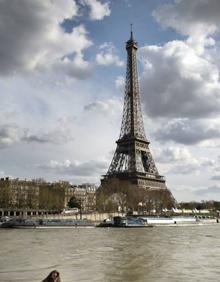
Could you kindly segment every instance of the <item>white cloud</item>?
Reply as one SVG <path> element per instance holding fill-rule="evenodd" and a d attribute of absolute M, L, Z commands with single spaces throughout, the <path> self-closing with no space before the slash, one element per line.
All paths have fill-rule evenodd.
<path fill-rule="evenodd" d="M 141 88 L 143 100 L 147 114 L 154 117 L 191 117 L 196 118 L 214 115 L 219 112 L 220 102 L 220 93 L 219 70 L 217 65 L 204 56 L 198 55 L 194 49 L 189 46 L 186 42 L 180 41 L 167 42 L 164 46 L 146 46 L 140 49 L 141 62 L 143 63 L 144 69 L 141 79 Z"/>
<path fill-rule="evenodd" d="M 211 185 L 209 186 L 201 185 L 196 188 L 189 185 L 186 186 L 181 184 L 177 186 L 179 187 L 173 187 L 172 190 L 177 200 L 182 201 L 180 202 L 187 201 L 193 201 L 212 200 L 218 200 L 219 198 L 220 187 L 217 185 Z"/>
<path fill-rule="evenodd" d="M 218 174 L 214 175 L 211 177 L 211 180 L 214 180 L 219 181 L 220 179 L 220 175 Z"/>
<path fill-rule="evenodd" d="M 200 189 L 196 191 L 195 190 L 195 194 L 201 196 L 203 199 L 205 196 L 206 200 L 208 198 L 213 200 L 216 199 L 216 195 L 218 198 L 220 195 L 220 187 L 216 185 L 212 186 L 211 186 L 207 188 Z"/>
<path fill-rule="evenodd" d="M 0 126 L 0 148 L 4 148 L 13 144 L 19 141 L 21 137 L 21 133 L 17 125 L 13 124 L 7 125 L 9 124 L 5 124 Z"/>
<path fill-rule="evenodd" d="M 111 12 L 109 5 L 109 2 L 102 3 L 101 1 L 95 0 L 82 0 L 81 3 L 89 6 L 90 10 L 89 16 L 91 20 L 102 20 L 105 16 L 109 16 Z"/>
<path fill-rule="evenodd" d="M 124 65 L 124 62 L 120 59 L 116 53 L 116 50 L 113 44 L 111 43 L 103 43 L 99 48 L 99 52 L 96 56 L 96 60 L 97 64 L 102 65 L 108 66 L 109 65 L 115 65 L 120 67 Z"/>
<path fill-rule="evenodd" d="M 76 16 L 78 10 L 75 1 L 69 0 L 62 2 L 57 0 L 53 1 L 43 1 L 39 0 L 31 1 L 22 0 L 13 2 L 4 0 L 0 2 L 0 41 L 2 42 L 0 46 L 0 74 L 5 75 L 9 75 L 26 71 L 41 70 L 53 70 L 54 66 L 60 65 L 61 69 L 68 74 L 71 67 L 75 68 L 75 72 L 70 73 L 76 77 L 82 76 L 76 72 L 79 68 L 78 58 L 80 58 L 82 64 L 89 64 L 83 60 L 83 51 L 87 48 L 91 46 L 92 42 L 88 38 L 86 29 L 82 24 L 74 28 L 67 34 L 61 26 L 64 20 L 71 19 Z M 69 60 L 67 65 L 65 59 L 67 56 Z M 82 68 L 78 71 L 82 72 Z"/>
<path fill-rule="evenodd" d="M 181 164 L 174 166 L 169 170 L 169 174 L 175 174 L 186 175 L 190 175 L 190 174 L 195 176 L 196 175 L 197 177 L 200 171 L 200 167 L 198 163 L 193 163 L 191 164 L 182 164 L 181 166 Z"/>
<path fill-rule="evenodd" d="M 220 2 L 217 0 L 193 0 L 195 1 L 187 0 L 176 0 L 171 4 L 163 4 L 156 9 L 153 14 L 156 19 L 162 26 L 166 27 L 170 27 L 175 29 L 179 32 L 185 35 L 189 36 L 188 41 L 198 52 L 203 52 L 205 46 L 214 44 L 213 38 L 208 36 L 212 35 L 219 30 L 220 22 L 219 13 L 220 15 Z"/>
<path fill-rule="evenodd" d="M 125 86 L 125 78 L 122 76 L 118 76 L 115 80 L 115 85 L 117 90 L 118 90 L 122 93 L 124 92 Z"/>
<path fill-rule="evenodd" d="M 219 161 L 214 158 L 210 157 L 210 155 L 205 156 L 205 155 L 198 154 L 191 148 L 187 148 L 183 146 L 178 146 L 174 145 L 163 148 L 159 148 L 156 152 L 156 161 L 163 170 L 165 167 L 166 174 L 171 176 L 175 175 L 175 177 L 180 176 L 186 175 L 190 175 L 186 177 L 190 180 L 191 176 L 197 176 L 202 177 L 201 176 L 213 174 L 213 173 L 219 166 Z M 182 183 L 182 180 L 178 179 L 178 183 Z"/>
<path fill-rule="evenodd" d="M 207 158 L 195 158 L 191 156 L 191 158 L 181 161 L 179 161 L 175 164 L 173 164 L 168 172 L 170 174 L 177 174 L 175 175 L 181 174 L 179 175 L 191 174 L 192 176 L 197 175 L 207 174 L 210 175 L 215 168 L 217 164 L 218 163 L 214 160 L 211 160 Z"/>
<path fill-rule="evenodd" d="M 62 162 L 51 160 L 48 164 L 42 165 L 38 165 L 40 168 L 45 169 L 51 172 L 56 174 L 58 173 L 64 175 L 81 176 L 93 176 L 97 175 L 104 174 L 107 168 L 107 163 L 104 161 L 92 160 L 84 162 L 74 161 L 66 160 Z"/>
<path fill-rule="evenodd" d="M 197 34 L 210 34 L 214 32 L 219 29 L 220 20 L 219 16 L 220 10 L 220 4 L 218 0 L 193 0 L 195 1 L 187 0 L 175 0 L 173 4 L 163 4 L 156 9 L 153 14 L 158 21 L 163 25 L 173 28 L 186 35 Z"/>
<path fill-rule="evenodd" d="M 84 108 L 85 111 L 92 112 L 98 114 L 106 115 L 104 116 L 109 116 L 114 115 L 118 117 L 118 113 L 121 113 L 122 109 L 122 102 L 119 100 L 113 99 L 109 99 L 105 101 L 96 101 L 86 105 Z"/>
<path fill-rule="evenodd" d="M 173 119 L 160 127 L 154 134 L 156 139 L 163 143 L 165 142 L 172 141 L 178 143 L 187 145 L 191 145 L 199 143 L 206 140 L 215 139 L 219 139 L 220 135 L 219 124 L 211 120 L 200 120 L 180 119 Z"/>
<path fill-rule="evenodd" d="M 168 146 L 170 147 L 165 147 L 165 148 L 161 150 L 159 148 L 157 151 L 157 155 L 156 160 L 161 163 L 171 163 L 182 162 L 189 163 L 194 162 L 194 160 L 190 152 L 187 148 L 183 147 L 173 146 L 172 147 Z"/>
<path fill-rule="evenodd" d="M 16 144 L 14 143 L 22 142 L 33 143 L 31 142 L 42 143 L 49 143 L 57 145 L 64 144 L 68 142 L 73 141 L 74 139 L 70 122 L 64 117 L 56 121 L 55 125 L 53 128 L 45 130 L 41 129 L 36 132 L 32 129 L 27 128 L 23 128 L 16 124 L 4 124 L 0 125 L 0 148 L 4 148 Z"/>
<path fill-rule="evenodd" d="M 68 135 L 66 130 L 65 132 L 64 129 L 60 129 L 56 128 L 54 130 L 46 132 L 40 132 L 34 133 L 26 132 L 24 136 L 22 137 L 21 141 L 24 141 L 29 143 L 33 142 L 40 143 L 49 143 L 57 145 L 62 145 L 66 143 L 74 140 L 74 138 L 70 132 L 68 130 Z"/>
<path fill-rule="evenodd" d="M 167 174 L 180 174 L 182 175 L 187 174 L 198 173 L 203 162 L 203 160 L 193 157 L 189 149 L 186 148 L 182 146 L 183 147 L 174 146 L 170 146 L 162 149 L 158 149 L 156 159 L 157 162 L 161 164 L 166 164 Z"/>
<path fill-rule="evenodd" d="M 83 79 L 87 78 L 92 75 L 93 68 L 93 64 L 88 62 L 83 59 L 83 57 L 82 53 L 79 53 L 78 55 L 77 53 L 71 61 L 68 57 L 66 57 L 61 61 L 57 62 L 53 65 L 54 71 L 56 71 L 59 73 L 65 73 L 70 77 L 74 77 L 79 79 Z"/>

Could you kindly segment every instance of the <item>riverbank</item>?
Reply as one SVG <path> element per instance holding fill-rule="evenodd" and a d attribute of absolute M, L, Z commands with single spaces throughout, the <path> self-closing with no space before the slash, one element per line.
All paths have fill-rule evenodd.
<path fill-rule="evenodd" d="M 211 218 L 205 217 L 201 218 L 190 216 L 175 216 L 171 217 L 165 216 L 147 216 L 143 215 L 129 216 L 118 216 L 108 215 L 107 218 L 105 213 L 102 217 L 106 218 L 103 220 L 91 220 L 87 218 L 80 219 L 75 216 L 57 216 L 40 218 L 32 217 L 18 217 L 6 218 L 1 221 L 0 227 L 3 228 L 64 228 L 87 227 L 94 227 L 98 226 L 107 227 L 113 227 L 116 219 L 119 219 L 126 222 L 134 222 L 141 221 L 143 226 L 162 226 L 164 225 L 169 226 L 198 225 L 219 224 L 219 218 Z"/>

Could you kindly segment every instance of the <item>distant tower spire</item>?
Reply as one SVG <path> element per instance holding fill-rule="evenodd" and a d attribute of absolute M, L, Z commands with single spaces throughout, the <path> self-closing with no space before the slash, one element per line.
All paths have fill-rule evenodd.
<path fill-rule="evenodd" d="M 133 24 L 130 24 L 131 28 L 131 33 L 130 40 L 134 41 L 133 40 Z"/>

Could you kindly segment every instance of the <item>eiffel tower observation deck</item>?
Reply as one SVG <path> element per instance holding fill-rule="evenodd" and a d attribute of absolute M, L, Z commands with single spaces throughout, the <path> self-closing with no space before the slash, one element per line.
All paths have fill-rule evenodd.
<path fill-rule="evenodd" d="M 145 135 L 141 106 L 139 89 L 136 54 L 138 48 L 137 43 L 134 39 L 132 29 L 130 39 L 126 42 L 127 58 L 127 65 L 126 78 L 125 91 L 123 115 L 119 140 L 116 141 L 117 147 L 107 173 L 101 181 L 102 186 L 112 179 L 126 180 L 135 185 L 147 189 L 167 189 L 165 182 L 165 178 L 159 174 L 149 148 L 150 143 L 147 139 Z"/>

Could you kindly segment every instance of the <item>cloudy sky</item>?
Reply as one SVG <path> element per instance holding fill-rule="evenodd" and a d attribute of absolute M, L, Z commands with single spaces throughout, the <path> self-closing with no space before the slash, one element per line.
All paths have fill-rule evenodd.
<path fill-rule="evenodd" d="M 134 35 L 139 44 L 138 60 L 142 105 L 146 134 L 151 143 L 150 147 L 160 173 L 166 176 L 167 184 L 178 201 L 210 199 L 220 200 L 220 80 L 219 76 L 220 64 L 220 0 L 214 0 L 73 0 L 0 0 L 0 165 L 0 177 L 10 176 L 29 179 L 42 177 L 48 180 L 68 180 L 76 184 L 86 182 L 99 183 L 100 176 L 106 173 L 116 146 L 115 142 L 119 136 L 122 114 L 123 94 L 126 60 L 125 42 L 129 37 L 131 22 L 134 26 Z"/>

